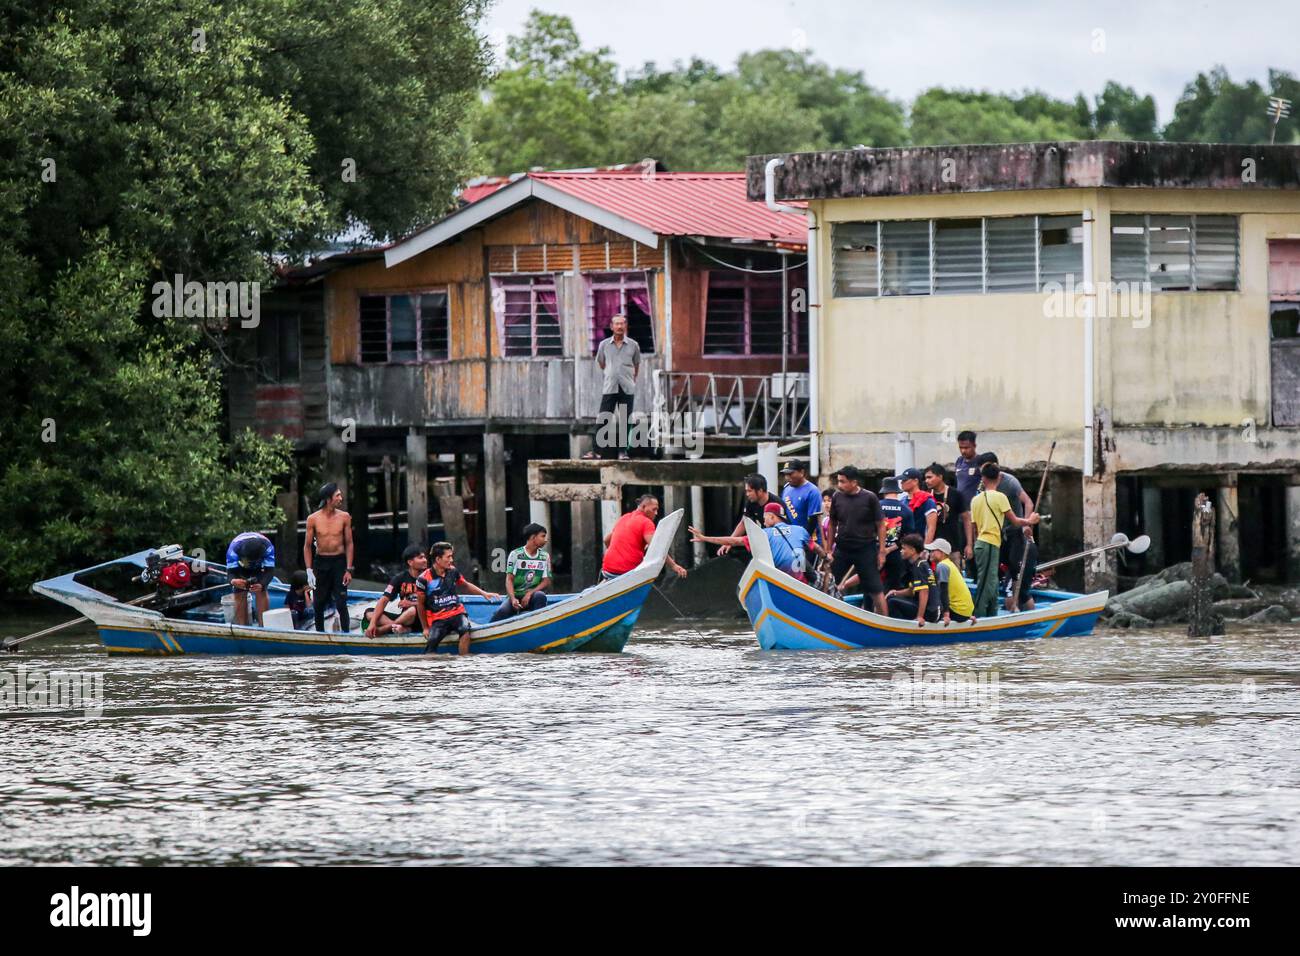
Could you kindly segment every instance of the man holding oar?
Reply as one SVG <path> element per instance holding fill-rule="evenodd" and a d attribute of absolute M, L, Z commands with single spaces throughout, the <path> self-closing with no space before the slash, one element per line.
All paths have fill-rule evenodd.
<path fill-rule="evenodd" d="M 999 488 L 1001 473 L 998 465 L 990 461 L 983 464 L 981 471 L 982 490 L 971 502 L 971 518 L 977 532 L 977 538 L 974 548 L 974 559 L 977 588 L 975 599 L 975 615 L 979 617 L 991 617 L 997 614 L 998 596 L 998 570 L 1004 520 L 1018 528 L 1026 528 L 1038 524 L 1040 519 L 1036 511 L 1024 519 L 1015 514 L 1007 497 Z"/>

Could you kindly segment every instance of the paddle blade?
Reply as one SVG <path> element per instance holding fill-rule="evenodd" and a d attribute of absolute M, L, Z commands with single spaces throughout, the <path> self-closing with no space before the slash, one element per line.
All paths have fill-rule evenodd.
<path fill-rule="evenodd" d="M 1135 554 L 1141 554 L 1148 550 L 1152 539 L 1146 535 L 1142 535 L 1137 538 L 1129 542 L 1127 546 L 1127 552 Z"/>
<path fill-rule="evenodd" d="M 1130 540 L 1124 533 L 1116 533 L 1112 538 L 1109 545 L 1111 547 L 1119 547 L 1129 544 Z"/>

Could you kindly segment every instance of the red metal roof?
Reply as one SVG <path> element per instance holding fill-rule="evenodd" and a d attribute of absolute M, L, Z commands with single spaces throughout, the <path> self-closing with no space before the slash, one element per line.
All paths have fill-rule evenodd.
<path fill-rule="evenodd" d="M 805 246 L 807 238 L 806 220 L 796 215 L 772 212 L 762 203 L 746 199 L 746 175 L 742 172 L 710 172 L 706 173 L 660 172 L 643 175 L 629 175 L 625 172 L 529 172 L 527 176 L 637 223 L 661 235 L 698 236 L 729 239 L 770 241 Z"/>

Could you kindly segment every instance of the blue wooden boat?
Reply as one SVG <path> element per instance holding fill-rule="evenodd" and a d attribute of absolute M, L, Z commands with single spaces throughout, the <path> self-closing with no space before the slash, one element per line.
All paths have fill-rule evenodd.
<path fill-rule="evenodd" d="M 921 624 L 882 616 L 862 607 L 860 597 L 855 601 L 839 600 L 775 568 L 767 538 L 756 524 L 746 519 L 746 527 L 751 549 L 751 560 L 738 586 L 738 595 L 762 649 L 809 650 L 879 648 L 1082 635 L 1090 634 L 1108 598 L 1108 592 L 1080 595 L 1054 591 L 1032 591 L 1036 606 L 1032 611 L 1005 613 L 972 622 Z"/>
<path fill-rule="evenodd" d="M 32 590 L 75 608 L 97 626 L 104 649 L 113 654 L 379 655 L 424 654 L 425 642 L 419 633 L 367 638 L 360 630 L 361 612 L 378 600 L 379 592 L 349 592 L 353 631 L 321 633 L 273 626 L 241 626 L 226 622 L 219 603 L 200 606 L 175 617 L 125 603 L 76 580 L 118 566 L 144 568 L 148 550 L 103 564 L 37 583 Z M 471 653 L 619 652 L 625 647 L 685 514 L 680 509 L 661 519 L 642 563 L 632 571 L 575 594 L 556 595 L 545 608 L 492 624 L 488 620 L 499 605 L 468 594 L 463 601 L 474 625 L 470 645 Z M 277 580 L 269 587 L 271 610 L 282 608 L 289 587 Z M 456 640 L 448 638 L 438 648 L 438 653 L 456 653 Z"/>

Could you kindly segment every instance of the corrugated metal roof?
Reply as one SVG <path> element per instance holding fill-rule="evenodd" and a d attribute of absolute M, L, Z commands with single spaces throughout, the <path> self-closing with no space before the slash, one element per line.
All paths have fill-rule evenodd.
<path fill-rule="evenodd" d="M 742 172 L 692 173 L 657 173 L 642 175 L 607 172 L 530 172 L 527 176 L 636 223 L 660 235 L 697 236 L 726 239 L 768 241 L 799 245 L 807 243 L 806 222 L 798 216 L 770 211 L 764 204 L 746 199 L 746 175 Z"/>

